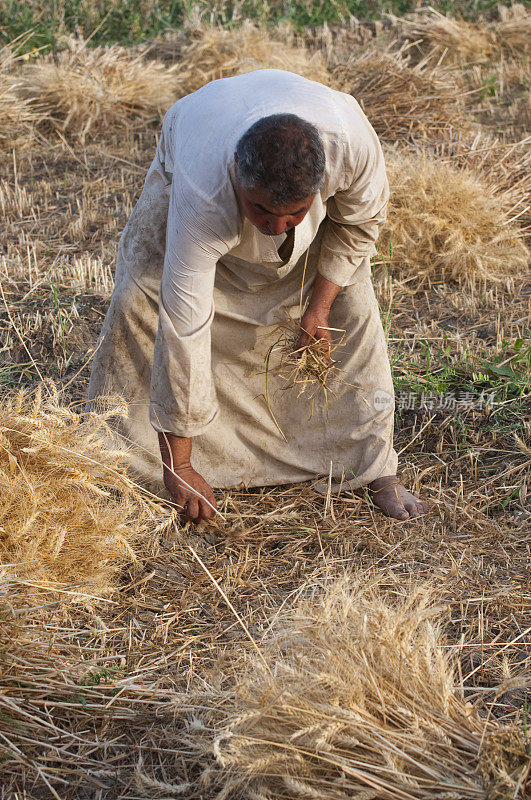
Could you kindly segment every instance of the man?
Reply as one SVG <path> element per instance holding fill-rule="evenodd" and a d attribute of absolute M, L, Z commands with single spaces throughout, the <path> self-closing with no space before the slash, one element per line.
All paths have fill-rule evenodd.
<path fill-rule="evenodd" d="M 261 70 L 211 83 L 177 102 L 166 114 L 158 147 L 140 198 L 128 222 L 119 245 L 115 288 L 93 365 L 89 394 L 91 402 L 101 395 L 120 394 L 129 401 L 129 417 L 118 424 L 119 432 L 132 447 L 132 467 L 140 481 L 168 490 L 188 520 L 208 519 L 214 514 L 215 498 L 211 487 L 258 486 L 310 480 L 320 473 L 344 477 L 354 486 L 368 486 L 375 504 L 390 516 L 405 520 L 427 510 L 396 478 L 397 457 L 393 447 L 393 390 L 385 339 L 370 276 L 370 260 L 380 225 L 385 219 L 389 191 L 379 140 L 354 98 L 285 71 Z M 314 338 L 330 338 L 332 328 L 345 331 L 344 345 L 335 352 L 342 375 L 325 399 L 316 399 L 310 420 L 308 400 L 287 389 L 279 375 L 269 373 L 268 409 L 264 396 L 267 353 L 288 313 L 297 316 L 301 298 L 304 311 L 300 324 L 299 348 Z M 279 434 L 271 409 L 285 437 Z"/>

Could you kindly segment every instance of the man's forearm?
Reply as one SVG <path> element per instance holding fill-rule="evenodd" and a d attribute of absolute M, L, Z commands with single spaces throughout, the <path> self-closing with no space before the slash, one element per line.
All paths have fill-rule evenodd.
<path fill-rule="evenodd" d="M 179 437 L 170 433 L 163 433 L 159 432 L 158 435 L 162 460 L 165 465 L 174 470 L 190 464 L 192 445 L 192 438 Z"/>
<path fill-rule="evenodd" d="M 317 273 L 313 290 L 309 300 L 307 310 L 314 312 L 321 312 L 328 315 L 331 307 L 341 288 L 341 287 L 325 278 L 319 273 Z"/>
<path fill-rule="evenodd" d="M 295 349 L 297 350 L 310 344 L 311 341 L 322 338 L 331 340 L 331 334 L 328 328 L 328 318 L 331 307 L 341 288 L 318 273 L 316 279 L 308 305 L 301 320 L 299 337 Z"/>

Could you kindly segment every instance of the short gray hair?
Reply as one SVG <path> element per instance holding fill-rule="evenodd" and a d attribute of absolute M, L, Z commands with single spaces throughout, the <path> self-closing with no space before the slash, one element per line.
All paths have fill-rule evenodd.
<path fill-rule="evenodd" d="M 322 139 L 316 127 L 296 115 L 287 113 L 278 113 L 261 118 L 250 127 L 239 140 L 236 146 L 238 177 L 244 189 L 250 191 L 260 187 L 269 193 L 274 207 L 283 207 L 302 200 L 317 193 L 323 184 L 326 160 Z"/>

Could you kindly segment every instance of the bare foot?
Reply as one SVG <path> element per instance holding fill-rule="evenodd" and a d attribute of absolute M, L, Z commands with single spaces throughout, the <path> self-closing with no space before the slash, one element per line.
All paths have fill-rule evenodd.
<path fill-rule="evenodd" d="M 372 500 L 387 516 L 400 520 L 404 520 L 420 516 L 426 514 L 429 509 L 429 504 L 421 501 L 405 489 L 396 476 L 383 476 L 369 483 L 369 493 Z"/>

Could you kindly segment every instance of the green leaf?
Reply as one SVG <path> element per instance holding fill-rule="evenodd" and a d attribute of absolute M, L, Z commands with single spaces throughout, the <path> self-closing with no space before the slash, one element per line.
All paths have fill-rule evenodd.
<path fill-rule="evenodd" d="M 491 363 L 487 363 L 483 365 L 485 369 L 492 374 L 507 378 L 514 379 L 515 378 L 515 374 L 510 364 L 505 364 L 501 366 Z"/>

